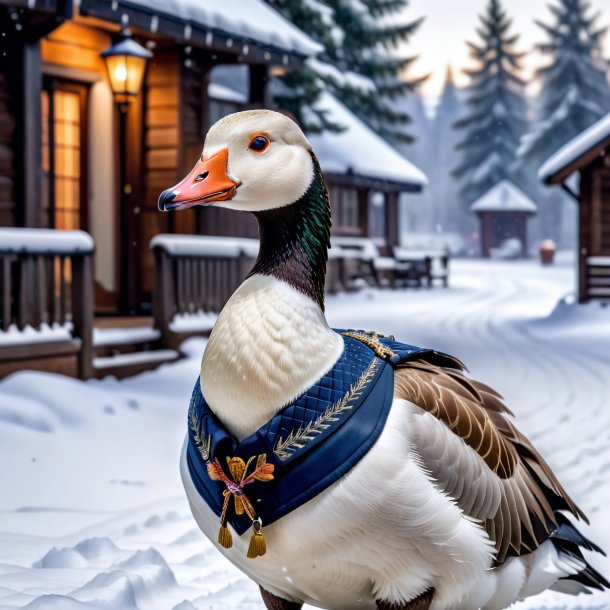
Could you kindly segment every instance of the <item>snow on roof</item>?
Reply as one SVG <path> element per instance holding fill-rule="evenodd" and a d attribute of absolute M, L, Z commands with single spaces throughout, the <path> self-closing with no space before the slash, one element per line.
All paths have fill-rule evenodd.
<path fill-rule="evenodd" d="M 491 189 L 471 205 L 471 211 L 476 212 L 518 212 L 537 213 L 537 207 L 533 201 L 511 182 L 507 180 L 503 180 Z"/>
<path fill-rule="evenodd" d="M 560 173 L 573 163 L 586 154 L 599 146 L 604 147 L 610 143 L 610 113 L 593 125 L 571 140 L 561 148 L 543 164 L 538 173 L 539 179 L 543 181 L 549 181 L 556 175 Z"/>
<path fill-rule="evenodd" d="M 251 40 L 255 43 L 272 46 L 288 52 L 294 52 L 307 56 L 314 55 L 322 50 L 321 46 L 300 30 L 262 0 L 129 0 L 129 4 L 141 6 L 157 14 L 164 14 L 173 19 L 200 27 L 218 29 L 229 35 L 238 36 Z"/>
<path fill-rule="evenodd" d="M 247 103 L 248 99 L 246 95 L 240 92 L 221 84 L 212 82 L 208 84 L 208 94 L 210 98 L 217 100 L 230 102 L 234 102 L 239 104 L 243 104 Z"/>
<path fill-rule="evenodd" d="M 23 228 L 0 228 L 0 252 L 54 253 L 63 254 L 82 252 L 89 253 L 94 250 L 94 242 L 91 236 L 83 231 L 64 231 L 49 229 Z"/>
<path fill-rule="evenodd" d="M 361 177 L 373 179 L 388 180 L 420 189 L 429 183 L 425 174 L 406 159 L 328 92 L 323 92 L 316 105 L 316 109 L 327 113 L 328 118 L 337 124 L 347 128 L 341 132 L 325 132 L 321 134 L 309 134 L 308 138 L 324 172 L 341 174 L 352 173 Z"/>

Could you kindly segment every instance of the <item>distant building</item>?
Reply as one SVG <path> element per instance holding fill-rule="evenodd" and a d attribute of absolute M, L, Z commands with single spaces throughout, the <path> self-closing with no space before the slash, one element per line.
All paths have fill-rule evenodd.
<path fill-rule="evenodd" d="M 581 303 L 595 299 L 610 300 L 610 113 L 608 115 L 567 143 L 540 168 L 539 177 L 544 183 L 560 185 L 579 202 L 578 260 L 579 278 L 578 296 Z M 579 178 L 579 187 L 575 193 L 576 173 Z"/>
<path fill-rule="evenodd" d="M 537 212 L 536 204 L 511 182 L 507 180 L 503 180 L 478 199 L 471 205 L 470 210 L 478 215 L 480 222 L 480 234 L 481 256 L 490 257 L 492 249 L 499 248 L 509 239 L 519 240 L 521 247 L 521 256 L 526 257 L 528 252 L 527 229 L 527 220 Z"/>

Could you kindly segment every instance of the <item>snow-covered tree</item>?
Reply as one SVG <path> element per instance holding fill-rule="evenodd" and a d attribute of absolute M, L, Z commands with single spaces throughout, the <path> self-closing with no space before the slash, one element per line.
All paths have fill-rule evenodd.
<path fill-rule="evenodd" d="M 324 74 L 319 74 L 320 61 L 310 61 L 305 64 L 301 70 L 290 72 L 274 82 L 273 92 L 275 100 L 279 107 L 292 113 L 306 130 L 311 133 L 326 131 L 336 131 L 342 128 L 328 119 L 325 114 L 315 110 L 315 103 L 325 85 Z M 266 0 L 271 5 L 290 21 L 322 45 L 324 49 L 323 56 L 334 53 L 337 33 L 333 18 L 333 10 L 321 0 Z"/>
<path fill-rule="evenodd" d="M 343 34 L 341 43 L 330 50 L 329 57 L 337 68 L 358 73 L 374 82 L 374 88 L 353 87 L 348 81 L 337 87 L 337 94 L 352 111 L 383 137 L 394 142 L 408 142 L 412 140 L 406 129 L 411 120 L 408 113 L 399 110 L 394 102 L 399 96 L 415 89 L 426 77 L 410 79 L 405 75 L 417 57 L 400 57 L 398 47 L 409 40 L 421 25 L 423 18 L 412 21 L 405 20 L 403 16 L 409 0 L 338 0 L 330 3 L 334 10 L 334 19 Z"/>
<path fill-rule="evenodd" d="M 299 28 L 305 31 L 325 48 L 318 59 L 309 60 L 303 70 L 284 76 L 276 87 L 274 96 L 278 104 L 294 113 L 310 132 L 337 128 L 324 115 L 316 111 L 315 104 L 322 88 L 327 88 L 379 134 L 392 141 L 412 141 L 404 128 L 411 120 L 407 112 L 398 110 L 393 100 L 413 88 L 424 79 L 408 80 L 404 75 L 415 59 L 399 57 L 396 50 L 399 45 L 409 39 L 419 27 L 421 20 L 409 22 L 394 18 L 408 6 L 408 0 L 268 0 L 269 3 Z"/>
<path fill-rule="evenodd" d="M 481 42 L 468 42 L 471 57 L 476 63 L 476 67 L 466 71 L 472 81 L 468 91 L 466 116 L 455 123 L 455 128 L 464 134 L 457 148 L 461 153 L 461 161 L 454 170 L 454 174 L 461 182 L 460 194 L 463 204 L 468 205 L 503 179 L 516 180 L 516 154 L 520 139 L 526 128 L 527 107 L 523 92 L 524 83 L 518 75 L 523 54 L 516 51 L 515 46 L 519 36 L 509 32 L 512 22 L 498 0 L 490 0 L 484 15 L 480 16 L 480 24 L 476 31 Z"/>
<path fill-rule="evenodd" d="M 536 46 L 549 59 L 549 63 L 536 72 L 542 84 L 539 102 L 538 119 L 531 131 L 523 137 L 520 153 L 524 159 L 524 165 L 531 164 L 538 166 L 561 146 L 600 118 L 610 110 L 610 88 L 607 77 L 608 63 L 602 56 L 601 43 L 607 28 L 597 26 L 598 15 L 591 13 L 590 3 L 586 0 L 558 0 L 557 4 L 549 7 L 553 15 L 553 24 L 537 23 L 547 35 L 547 41 Z"/>
<path fill-rule="evenodd" d="M 462 93 L 455 84 L 452 71 L 448 66 L 442 94 L 434 116 L 432 138 L 434 145 L 434 164 L 429 175 L 434 195 L 434 204 L 436 223 L 441 230 L 452 232 L 466 232 L 466 228 L 472 224 L 470 215 L 466 213 L 465 208 L 456 205 L 456 179 L 452 174 L 452 168 L 456 167 L 461 153 L 456 148 L 459 142 L 460 132 L 454 128 L 454 124 L 465 114 L 465 105 Z"/>

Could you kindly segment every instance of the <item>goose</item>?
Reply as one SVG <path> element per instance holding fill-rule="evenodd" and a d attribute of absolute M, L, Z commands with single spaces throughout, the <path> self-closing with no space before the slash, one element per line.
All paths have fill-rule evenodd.
<path fill-rule="evenodd" d="M 582 551 L 603 551 L 577 531 L 570 518 L 587 520 L 531 443 L 513 424 L 512 414 L 495 391 L 467 375 L 463 364 L 452 356 L 406 344 L 368 331 L 330 329 L 324 314 L 324 281 L 331 222 L 329 196 L 319 163 L 304 133 L 291 118 L 271 110 L 251 110 L 228 115 L 209 128 L 201 156 L 189 175 L 159 196 L 159 210 L 170 211 L 209 205 L 254 213 L 260 231 L 260 249 L 254 267 L 220 312 L 206 346 L 188 412 L 188 430 L 179 466 L 190 508 L 199 528 L 235 566 L 257 583 L 267 610 L 299 610 L 305 603 L 329 610 L 499 610 L 548 588 L 572 595 L 610 587 L 609 582 L 588 563 Z"/>

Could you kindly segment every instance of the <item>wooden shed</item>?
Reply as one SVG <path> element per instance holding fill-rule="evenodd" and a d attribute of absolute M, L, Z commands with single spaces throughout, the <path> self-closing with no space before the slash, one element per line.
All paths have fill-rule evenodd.
<path fill-rule="evenodd" d="M 539 177 L 545 183 L 551 185 L 560 185 L 579 203 L 578 254 L 578 297 L 580 303 L 595 300 L 610 300 L 610 113 L 608 115 L 566 144 L 540 168 Z"/>
<path fill-rule="evenodd" d="M 533 201 L 511 182 L 507 180 L 503 180 L 487 192 L 471 205 L 471 211 L 478 215 L 480 222 L 480 238 L 481 256 L 490 257 L 493 249 L 499 248 L 509 239 L 520 241 L 521 256 L 526 257 L 528 252 L 527 225 L 528 218 L 537 213 L 537 206 Z"/>

